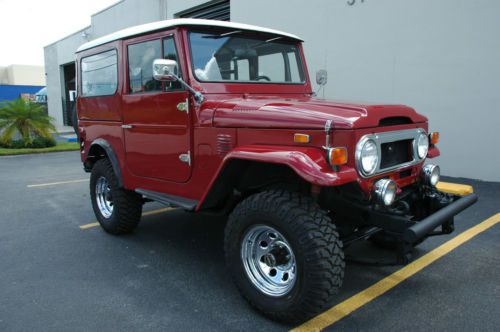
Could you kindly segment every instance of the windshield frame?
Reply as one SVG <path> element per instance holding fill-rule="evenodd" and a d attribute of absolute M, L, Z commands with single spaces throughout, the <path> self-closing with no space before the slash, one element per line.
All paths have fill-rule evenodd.
<path fill-rule="evenodd" d="M 195 28 L 186 30 L 186 40 L 188 48 L 191 76 L 198 82 L 203 84 L 206 83 L 225 84 L 238 85 L 279 85 L 306 86 L 308 83 L 307 67 L 303 58 L 303 53 L 301 49 L 301 42 L 281 35 L 263 33 L 256 31 L 252 31 L 240 30 L 238 34 L 240 35 L 257 38 L 262 37 L 263 41 L 275 39 L 279 37 L 279 43 L 294 45 L 296 48 L 295 53 L 297 64 L 297 68 L 301 82 L 271 81 L 239 80 L 204 80 L 197 76 L 194 60 L 192 44 L 191 43 L 191 33 L 206 34 L 218 34 L 216 33 L 231 35 L 236 30 L 232 29 L 197 29 Z"/>

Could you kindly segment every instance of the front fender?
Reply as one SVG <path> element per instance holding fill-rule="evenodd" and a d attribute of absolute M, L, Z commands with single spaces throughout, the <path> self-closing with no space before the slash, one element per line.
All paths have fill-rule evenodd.
<path fill-rule="evenodd" d="M 230 151 L 225 157 L 215 176 L 211 181 L 209 186 L 199 203 L 197 209 L 201 208 L 209 195 L 214 192 L 218 192 L 221 188 L 214 188 L 220 176 L 224 176 L 223 172 L 225 168 L 231 161 L 238 160 L 245 160 L 265 163 L 280 164 L 288 166 L 300 177 L 310 184 L 321 186 L 336 186 L 356 181 L 358 177 L 356 170 L 350 167 L 342 166 L 339 171 L 334 171 L 327 161 L 324 150 L 312 147 L 282 146 L 248 145 L 238 147 Z"/>
<path fill-rule="evenodd" d="M 342 168 L 339 172 L 334 171 L 327 162 L 325 153 L 322 149 L 307 147 L 250 145 L 236 148 L 229 152 L 224 159 L 224 164 L 231 159 L 239 159 L 287 165 L 291 168 L 302 178 L 309 183 L 321 186 L 336 186 L 357 180 L 357 173 L 353 168 L 347 167 Z"/>

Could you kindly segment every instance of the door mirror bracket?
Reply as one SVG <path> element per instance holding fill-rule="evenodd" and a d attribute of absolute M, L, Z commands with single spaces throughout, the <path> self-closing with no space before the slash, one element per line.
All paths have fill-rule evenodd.
<path fill-rule="evenodd" d="M 185 87 L 194 95 L 195 100 L 197 104 L 201 104 L 204 100 L 204 96 L 201 92 L 197 91 L 188 84 L 180 77 L 177 75 L 178 69 L 178 65 L 175 60 L 165 59 L 155 59 L 153 62 L 153 76 L 155 80 L 160 81 L 177 81 L 181 83 Z"/>

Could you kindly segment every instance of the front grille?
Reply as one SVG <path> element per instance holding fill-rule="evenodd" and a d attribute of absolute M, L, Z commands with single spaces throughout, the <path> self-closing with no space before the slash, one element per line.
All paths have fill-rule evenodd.
<path fill-rule="evenodd" d="M 393 142 L 389 142 L 381 144 L 381 156 L 380 169 L 383 169 L 412 161 L 413 157 L 412 145 L 413 139 L 409 139 L 407 140 L 402 140 Z"/>
<path fill-rule="evenodd" d="M 419 157 L 414 147 L 416 141 L 421 134 L 426 134 L 425 130 L 421 128 L 410 129 L 384 132 L 367 134 L 361 137 L 357 144 L 355 157 L 356 161 L 356 165 L 361 176 L 365 178 L 400 168 L 411 166 L 421 163 L 423 159 Z M 361 163 L 361 152 L 364 145 L 369 139 L 376 143 L 378 152 L 379 162 L 375 170 L 369 174 L 364 173 Z"/>

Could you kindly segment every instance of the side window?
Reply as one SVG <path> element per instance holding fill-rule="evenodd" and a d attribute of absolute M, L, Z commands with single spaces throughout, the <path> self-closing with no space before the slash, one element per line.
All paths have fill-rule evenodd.
<path fill-rule="evenodd" d="M 247 59 L 235 59 L 230 62 L 230 69 L 232 69 L 226 73 L 230 75 L 230 80 L 249 81 L 250 79 L 250 71 L 249 60 Z"/>
<path fill-rule="evenodd" d="M 178 65 L 178 69 L 177 76 L 182 77 L 178 55 L 173 37 L 168 37 L 163 40 L 163 58 L 166 59 L 175 60 Z M 172 82 L 165 82 L 165 91 L 169 91 L 183 89 L 182 85 L 177 80 Z"/>
<path fill-rule="evenodd" d="M 154 79 L 153 76 L 152 65 L 154 60 L 161 58 L 161 44 L 160 40 L 153 40 L 128 46 L 128 55 L 129 75 L 130 93 L 136 93 L 158 91 L 162 91 L 162 83 Z"/>
<path fill-rule="evenodd" d="M 118 82 L 117 59 L 117 54 L 116 50 L 111 50 L 102 53 L 82 58 L 81 63 L 81 74 L 82 96 L 85 97 L 112 95 L 116 92 Z"/>

